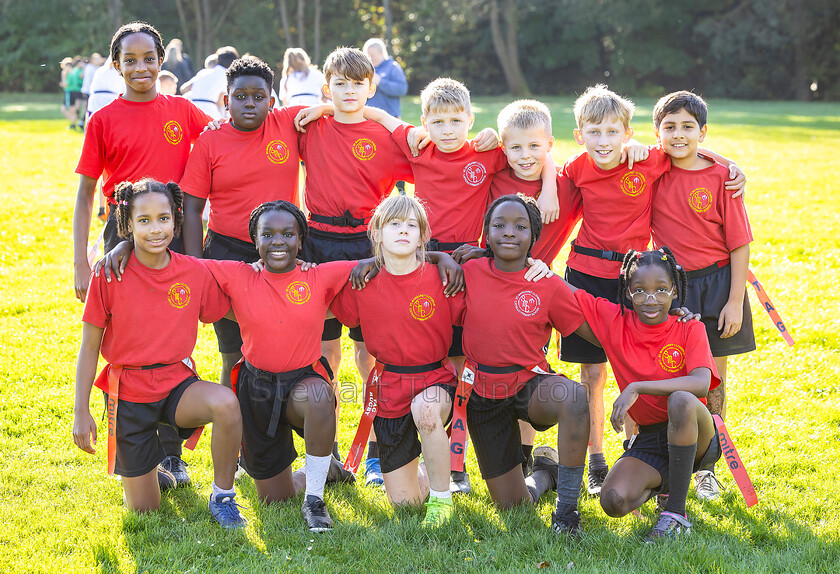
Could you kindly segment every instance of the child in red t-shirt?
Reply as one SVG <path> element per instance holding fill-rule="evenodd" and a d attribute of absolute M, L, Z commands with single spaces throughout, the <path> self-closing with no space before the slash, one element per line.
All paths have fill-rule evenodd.
<path fill-rule="evenodd" d="M 106 282 L 104 277 L 92 277 L 84 312 L 82 341 L 77 364 L 73 435 L 75 444 L 93 455 L 97 437 L 96 425 L 90 414 L 89 404 L 99 353 L 109 362 L 94 382 L 104 393 L 109 414 L 109 470 L 121 475 L 126 506 L 141 513 L 159 508 L 160 500 L 158 475 L 164 452 L 155 432 L 159 423 L 173 426 L 181 438 L 188 438 L 200 427 L 213 422 L 212 450 L 214 470 L 213 492 L 209 505 L 212 516 L 225 528 L 236 528 L 248 524 L 235 504 L 234 475 L 241 434 L 241 420 L 235 395 L 225 387 L 199 379 L 190 356 L 196 343 L 197 321 L 212 322 L 227 314 L 231 305 L 205 267 L 195 259 L 172 252 L 167 247 L 180 228 L 182 195 L 177 185 L 146 179 L 133 184 L 126 182 L 116 187 L 118 231 L 122 237 L 133 237 L 134 250 L 120 282 Z M 157 324 L 153 336 L 143 327 L 152 316 Z"/>
<path fill-rule="evenodd" d="M 578 289 L 575 294 L 591 331 L 603 347 L 613 368 L 621 393 L 614 403 L 610 421 L 616 432 L 622 432 L 627 413 L 639 426 L 639 432 L 625 443 L 626 451 L 614 465 L 604 481 L 600 495 L 601 507 L 611 517 L 620 517 L 630 513 L 656 494 L 669 493 L 664 509 L 646 540 L 673 537 L 691 532 L 685 511 L 685 501 L 693 472 L 714 464 L 721 454 L 715 423 L 705 405 L 705 395 L 720 384 L 702 322 L 681 320 L 668 314 L 674 300 L 683 305 L 687 277 L 667 247 L 656 251 L 628 253 L 624 259 L 619 279 L 620 305 Z M 625 313 L 625 297 L 631 300 L 634 313 Z"/>
<path fill-rule="evenodd" d="M 113 102 L 95 113 L 89 120 L 76 172 L 80 175 L 75 207 L 73 228 L 75 287 L 77 297 L 84 302 L 91 271 L 86 256 L 96 182 L 100 176 L 104 177 L 102 189 L 111 207 L 104 233 L 104 252 L 110 251 L 120 241 L 116 230 L 114 190 L 116 183 L 148 177 L 161 181 L 180 181 L 192 144 L 210 119 L 186 98 L 157 94 L 156 81 L 164 56 L 163 41 L 158 31 L 147 23 L 133 22 L 118 29 L 111 42 L 111 57 L 115 67 L 125 79 L 125 92 Z M 176 238 L 172 248 L 180 252 L 180 239 Z"/>
<path fill-rule="evenodd" d="M 727 356 L 749 352 L 756 348 L 752 324 L 752 316 L 746 289 L 752 233 L 743 200 L 732 196 L 724 187 L 729 172 L 725 166 L 698 155 L 697 151 L 706 134 L 707 105 L 702 98 L 690 92 L 680 91 L 665 96 L 655 105 L 653 114 L 656 137 L 671 158 L 672 169 L 657 181 L 654 192 L 651 225 L 654 247 L 668 245 L 685 267 L 688 280 L 686 295 L 687 306 L 701 316 L 721 381 L 720 385 L 708 393 L 708 405 L 711 412 L 720 414 L 725 420 L 727 364 Z M 697 472 L 695 479 L 696 491 L 700 498 L 710 501 L 719 495 L 719 484 L 712 469 Z"/>

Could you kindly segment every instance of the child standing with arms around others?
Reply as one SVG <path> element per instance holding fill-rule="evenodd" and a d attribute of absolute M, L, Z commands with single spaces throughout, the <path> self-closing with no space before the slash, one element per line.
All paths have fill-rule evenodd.
<path fill-rule="evenodd" d="M 685 296 L 687 307 L 702 317 L 721 384 L 708 392 L 708 405 L 710 412 L 720 414 L 725 420 L 727 365 L 727 357 L 756 350 L 751 311 L 746 289 L 752 233 L 742 198 L 734 198 L 726 191 L 727 167 L 698 155 L 697 150 L 706 135 L 707 106 L 703 99 L 691 92 L 681 91 L 669 94 L 660 99 L 653 111 L 654 128 L 657 139 L 671 159 L 672 169 L 658 180 L 654 191 L 651 227 L 655 247 L 667 244 L 685 267 L 688 283 Z M 702 499 L 711 500 L 719 496 L 720 488 L 712 468 L 696 472 L 695 483 L 697 494 Z"/>
<path fill-rule="evenodd" d="M 155 431 L 159 423 L 172 426 L 183 440 L 208 423 L 214 424 L 211 446 L 214 469 L 213 493 L 209 505 L 212 516 L 225 528 L 237 528 L 247 524 L 235 504 L 234 477 L 241 433 L 241 421 L 235 395 L 225 387 L 199 379 L 190 356 L 195 346 L 198 321 L 212 322 L 228 313 L 230 304 L 207 269 L 197 260 L 171 252 L 167 247 L 180 228 L 182 195 L 177 185 L 146 179 L 136 183 L 124 182 L 116 188 L 118 231 L 121 237 L 133 237 L 134 250 L 120 282 L 107 282 L 103 276 L 92 278 L 83 318 L 83 332 L 77 367 L 73 433 L 75 444 L 92 455 L 97 438 L 96 425 L 89 411 L 90 390 L 94 384 L 105 393 L 109 416 L 109 458 L 109 470 L 121 475 L 127 507 L 144 513 L 159 508 L 158 468 L 164 453 Z M 153 337 L 139 331 L 152 315 L 157 321 Z M 109 362 L 94 382 L 99 353 Z M 136 343 L 139 336 L 145 341 L 141 346 Z"/>
<path fill-rule="evenodd" d="M 600 496 L 601 506 L 610 517 L 621 517 L 638 508 L 651 497 L 661 493 L 669 493 L 665 507 L 645 541 L 674 537 L 691 532 L 685 506 L 692 473 L 714 464 L 721 454 L 715 423 L 705 405 L 705 395 L 720 384 L 703 325 L 695 321 L 684 322 L 668 314 L 673 301 L 683 304 L 686 286 L 685 274 L 667 247 L 646 252 L 630 251 L 624 259 L 619 280 L 619 305 L 581 290 L 575 292 L 589 327 L 606 352 L 614 371 L 621 393 L 614 403 L 610 421 L 616 432 L 621 432 L 628 412 L 641 431 L 625 443 L 626 450 L 607 475 Z M 632 301 L 633 313 L 625 313 L 625 297 Z"/>

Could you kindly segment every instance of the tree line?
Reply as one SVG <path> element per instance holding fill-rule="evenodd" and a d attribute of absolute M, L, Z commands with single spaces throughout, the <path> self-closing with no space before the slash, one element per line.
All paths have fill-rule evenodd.
<path fill-rule="evenodd" d="M 119 24 L 136 19 L 148 20 L 163 33 L 165 41 L 179 36 L 197 65 L 220 45 L 233 45 L 242 53 L 256 54 L 275 66 L 287 47 L 302 46 L 319 66 L 328 52 L 338 45 L 360 46 L 369 37 L 385 37 L 398 61 L 405 67 L 412 94 L 439 75 L 450 75 L 464 81 L 476 95 L 574 94 L 594 82 L 603 82 L 619 92 L 654 97 L 675 89 L 692 89 L 707 96 L 757 99 L 840 100 L 840 3 L 836 0 L 707 0 L 703 2 L 664 2 L 660 0 L 395 0 L 252 0 L 148 0 L 141 6 L 116 0 L 0 0 L 0 91 L 57 91 L 60 58 L 97 51 L 106 56 L 111 35 Z"/>

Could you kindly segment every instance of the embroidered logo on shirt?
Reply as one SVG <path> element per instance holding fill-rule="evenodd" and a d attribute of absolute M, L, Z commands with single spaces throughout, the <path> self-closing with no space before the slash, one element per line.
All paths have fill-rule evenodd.
<path fill-rule="evenodd" d="M 712 201 L 712 194 L 705 188 L 696 188 L 690 192 L 688 200 L 689 205 L 696 213 L 703 213 L 710 208 Z"/>
<path fill-rule="evenodd" d="M 661 368 L 670 373 L 675 373 L 684 367 L 685 363 L 685 352 L 683 348 L 675 344 L 666 344 L 660 351 L 658 355 L 658 361 Z"/>
<path fill-rule="evenodd" d="M 190 289 L 188 285 L 184 283 L 176 283 L 170 287 L 167 298 L 169 303 L 172 307 L 180 309 L 187 306 L 190 301 Z"/>
<path fill-rule="evenodd" d="M 299 305 L 306 303 L 310 299 L 311 293 L 309 285 L 305 282 L 301 281 L 296 281 L 289 284 L 286 289 L 286 295 L 290 302 Z"/>
<path fill-rule="evenodd" d="M 643 193 L 645 189 L 645 179 L 643 175 L 636 171 L 629 171 L 621 177 L 620 184 L 620 188 L 623 193 L 631 197 L 636 197 Z"/>
<path fill-rule="evenodd" d="M 354 156 L 355 157 L 360 160 L 365 161 L 371 160 L 376 154 L 376 144 L 371 139 L 365 138 L 360 138 L 354 142 L 351 150 Z"/>
<path fill-rule="evenodd" d="M 463 173 L 463 177 L 466 183 L 473 186 L 477 186 L 486 180 L 487 173 L 486 168 L 481 162 L 474 161 L 467 164 L 464 168 Z"/>
<path fill-rule="evenodd" d="M 539 311 L 540 299 L 538 295 L 532 291 L 526 290 L 516 295 L 514 303 L 517 311 L 524 316 L 529 317 L 533 316 Z"/>
<path fill-rule="evenodd" d="M 286 162 L 289 157 L 289 147 L 281 140 L 273 140 L 266 146 L 266 155 L 271 162 L 275 164 L 282 164 Z"/>
<path fill-rule="evenodd" d="M 412 317 L 420 321 L 425 321 L 433 316 L 435 309 L 435 304 L 434 299 L 430 296 L 423 294 L 414 297 L 410 302 L 409 307 L 409 311 Z"/>
<path fill-rule="evenodd" d="M 178 122 L 174 120 L 169 120 L 164 126 L 164 136 L 169 143 L 173 145 L 179 144 L 183 138 L 183 131 Z"/>

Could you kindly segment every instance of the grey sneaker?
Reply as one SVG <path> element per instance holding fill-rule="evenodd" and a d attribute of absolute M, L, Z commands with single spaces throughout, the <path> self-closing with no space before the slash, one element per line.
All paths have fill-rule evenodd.
<path fill-rule="evenodd" d="M 695 488 L 698 499 L 707 501 L 711 501 L 720 496 L 722 485 L 715 475 L 714 470 L 700 470 L 695 475 Z"/>
<path fill-rule="evenodd" d="M 333 529 L 333 522 L 327 510 L 324 500 L 315 496 L 309 495 L 305 495 L 302 507 L 302 514 L 307 526 L 310 531 L 319 533 L 329 531 Z"/>
<path fill-rule="evenodd" d="M 644 538 L 645 543 L 650 543 L 666 539 L 673 539 L 682 536 L 686 536 L 690 534 L 692 524 L 684 517 L 668 511 L 662 511 L 659 515 L 657 522 Z"/>
<path fill-rule="evenodd" d="M 331 458 L 326 481 L 326 484 L 343 483 L 353 484 L 356 478 L 352 472 L 344 469 L 342 463 L 333 454 Z"/>
<path fill-rule="evenodd" d="M 191 480 L 186 469 L 187 463 L 177 456 L 170 455 L 163 460 L 160 465 L 174 476 L 176 481 L 176 486 L 182 486 L 191 484 Z"/>
<path fill-rule="evenodd" d="M 549 490 L 556 490 L 559 470 L 558 463 L 559 458 L 556 449 L 549 446 L 538 446 L 533 451 L 533 472 L 540 470 L 547 471 L 552 481 Z"/>
<path fill-rule="evenodd" d="M 470 479 L 465 467 L 465 471 L 451 471 L 450 476 L 450 490 L 452 493 L 465 494 L 471 493 L 471 484 Z"/>

